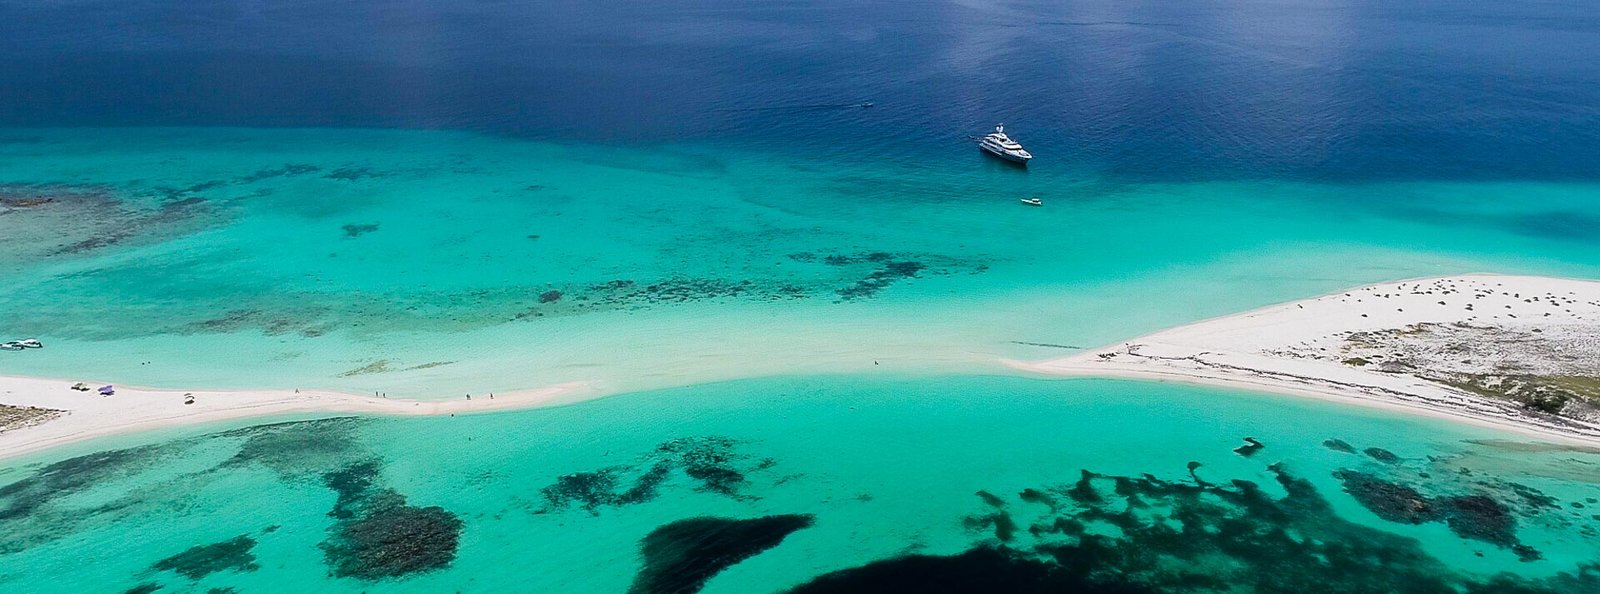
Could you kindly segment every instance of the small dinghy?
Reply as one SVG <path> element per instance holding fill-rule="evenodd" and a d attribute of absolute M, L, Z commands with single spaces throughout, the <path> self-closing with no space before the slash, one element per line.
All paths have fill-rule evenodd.
<path fill-rule="evenodd" d="M 1033 206 L 1042 206 L 1042 200 L 1039 198 L 1022 198 L 1021 201 L 1023 204 Z"/>
<path fill-rule="evenodd" d="M 18 341 L 12 341 L 10 342 L 0 343 L 0 350 L 15 351 L 19 351 L 27 348 Z"/>
<path fill-rule="evenodd" d="M 17 343 L 26 348 L 42 348 L 43 344 L 37 339 L 30 339 L 32 338 L 19 341 Z"/>

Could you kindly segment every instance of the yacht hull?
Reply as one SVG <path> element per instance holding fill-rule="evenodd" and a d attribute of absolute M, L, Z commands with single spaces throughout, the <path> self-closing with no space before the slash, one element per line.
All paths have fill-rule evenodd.
<path fill-rule="evenodd" d="M 986 145 L 980 144 L 980 149 L 987 154 L 1000 159 L 1013 163 L 1021 165 L 1026 165 L 1029 161 L 1031 157 L 1024 157 L 1001 150 L 996 149 Z"/>

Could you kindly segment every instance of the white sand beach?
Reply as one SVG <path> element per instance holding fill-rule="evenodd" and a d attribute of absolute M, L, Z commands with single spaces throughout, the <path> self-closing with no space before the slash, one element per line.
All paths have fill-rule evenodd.
<path fill-rule="evenodd" d="M 1487 397 L 1455 380 L 1498 388 L 1508 378 L 1545 378 L 1592 383 L 1600 373 L 1600 282 L 1542 277 L 1473 274 L 1382 283 L 1182 326 L 1066 357 L 1038 362 L 1006 361 L 1015 368 L 1051 375 L 1131 378 L 1211 385 L 1318 397 L 1450 418 L 1540 436 L 1600 443 L 1600 415 L 1580 400 L 1551 415 L 1509 400 Z"/>
<path fill-rule="evenodd" d="M 1440 381 L 1440 377 L 1574 377 L 1592 380 L 1600 375 L 1600 282 L 1525 276 L 1465 275 L 1383 283 L 1182 326 L 1072 356 L 1039 362 L 1003 361 L 1011 368 L 1048 375 L 1110 377 L 1182 382 L 1325 398 L 1477 423 L 1548 438 L 1600 442 L 1600 415 L 1580 399 L 1558 415 L 1539 412 L 1511 400 L 1492 398 Z M 34 418 L 0 430 L 0 459 L 92 438 L 246 418 L 303 414 L 444 415 L 549 406 L 595 397 L 606 391 L 591 383 L 570 383 L 541 388 L 438 400 L 412 400 L 320 390 L 173 390 L 116 385 L 116 395 L 102 397 L 94 389 L 110 382 L 87 381 L 90 392 L 69 389 L 80 380 L 0 376 L 0 405 L 62 411 L 54 416 L 18 408 Z"/>
<path fill-rule="evenodd" d="M 86 392 L 70 389 L 78 380 L 13 377 L 0 377 L 0 404 L 42 408 L 64 411 L 53 419 L 0 432 L 0 458 L 12 457 L 92 438 L 255 417 L 301 414 L 359 414 L 389 416 L 418 416 L 464 414 L 562 404 L 587 395 L 591 386 L 576 383 L 502 393 L 464 395 L 450 400 L 421 401 L 313 390 L 166 390 L 115 385 L 115 395 L 102 396 L 95 390 L 108 383 L 87 382 L 92 389 Z M 193 395 L 193 404 L 184 403 Z"/>

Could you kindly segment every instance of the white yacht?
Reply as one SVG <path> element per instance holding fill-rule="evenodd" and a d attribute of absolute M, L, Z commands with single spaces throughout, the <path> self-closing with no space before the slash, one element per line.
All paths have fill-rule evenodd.
<path fill-rule="evenodd" d="M 985 151 L 1002 159 L 1021 164 L 1026 164 L 1033 156 L 1021 146 L 1021 145 L 1007 136 L 1004 132 L 1004 125 L 997 125 L 994 132 L 982 138 L 979 143 L 980 147 Z"/>

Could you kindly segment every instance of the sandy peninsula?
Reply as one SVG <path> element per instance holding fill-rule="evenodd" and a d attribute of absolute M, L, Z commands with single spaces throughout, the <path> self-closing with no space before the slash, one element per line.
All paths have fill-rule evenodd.
<path fill-rule="evenodd" d="M 1039 362 L 1006 361 L 1012 367 L 1050 375 L 1116 377 L 1185 382 L 1320 397 L 1441 416 L 1544 436 L 1600 443 L 1600 282 L 1528 276 L 1464 275 L 1382 283 L 1182 326 L 1066 357 Z"/>
<path fill-rule="evenodd" d="M 422 401 L 314 390 L 168 390 L 115 385 L 115 395 L 101 396 L 96 389 L 107 384 L 88 382 L 92 389 L 86 392 L 70 389 L 75 380 L 16 377 L 0 377 L 0 403 L 17 421 L 0 426 L 0 458 L 11 457 L 92 438 L 255 417 L 304 414 L 313 415 L 360 414 L 386 416 L 435 416 L 507 410 L 559 404 L 584 397 L 592 388 L 574 383 L 521 391 L 471 395 L 449 400 Z"/>
<path fill-rule="evenodd" d="M 1542 277 L 1466 275 L 1382 283 L 1191 324 L 1063 358 L 1039 362 L 1005 361 L 1012 368 L 1049 375 L 1115 377 L 1193 383 L 1328 398 L 1351 403 L 1400 409 L 1549 437 L 1600 443 L 1600 282 Z M 351 414 L 407 416 L 459 414 L 555 405 L 594 397 L 603 392 L 593 384 L 576 383 L 448 400 L 407 400 L 320 390 L 164 390 L 117 385 L 112 396 L 69 389 L 77 380 L 0 376 L 0 459 L 92 438 L 255 417 Z"/>

